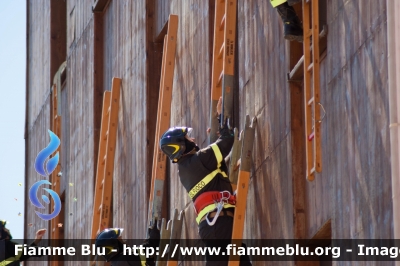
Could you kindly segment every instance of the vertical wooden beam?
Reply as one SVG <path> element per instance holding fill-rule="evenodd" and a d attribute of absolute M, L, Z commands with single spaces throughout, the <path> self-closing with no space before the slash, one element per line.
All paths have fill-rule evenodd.
<path fill-rule="evenodd" d="M 66 14 L 66 1 L 50 1 L 50 63 L 50 79 L 49 84 L 52 84 L 53 78 L 58 70 L 60 66 L 66 59 L 66 31 L 67 27 Z"/>
<path fill-rule="evenodd" d="M 303 156 L 306 154 L 305 129 L 304 113 L 306 108 L 304 99 L 305 87 L 303 82 L 304 70 L 304 51 L 301 43 L 295 42 L 289 42 L 289 64 L 290 74 L 288 75 L 290 92 L 291 122 L 292 170 L 293 218 L 293 239 L 305 239 L 307 236 L 306 197 L 306 181 L 305 177 L 307 172 L 306 165 L 306 158 Z M 295 261 L 295 266 L 306 266 L 319 265 L 319 261 L 303 261 Z M 301 20 L 303 13 L 300 4 L 294 6 L 296 12 Z"/>
<path fill-rule="evenodd" d="M 59 113 L 58 106 L 59 106 L 58 102 L 58 92 L 60 91 L 57 84 L 60 79 L 60 71 L 58 71 L 55 78 L 55 82 L 53 85 L 51 95 L 51 108 L 50 112 L 51 118 L 51 131 L 58 136 L 61 141 L 61 117 Z M 57 242 L 62 238 L 60 231 L 63 230 L 62 227 L 57 226 L 61 223 L 62 225 L 63 223 L 60 215 L 58 215 L 51 220 L 50 221 L 50 237 L 52 246 L 61 245 Z M 50 178 L 52 185 L 52 189 L 60 196 L 60 185 L 61 163 L 60 159 L 55 169 L 51 175 L 50 174 Z M 50 261 L 50 265 L 54 266 L 63 265 L 63 261 L 58 261 L 58 256 L 56 256 Z M 59 153 L 60 158 L 61 156 L 61 144 L 54 153 L 55 154 Z M 52 212 L 54 208 L 53 201 L 50 208 Z"/>
<path fill-rule="evenodd" d="M 50 125 L 51 131 L 61 139 L 61 117 L 59 109 L 61 105 L 61 71 L 63 71 L 65 67 L 66 53 L 66 31 L 67 27 L 66 14 L 66 1 L 50 1 L 50 34 L 49 38 L 50 46 L 50 77 L 49 84 L 53 84 L 52 87 L 50 109 Z M 57 241 L 63 238 L 63 228 L 58 226 L 58 225 L 63 223 L 62 217 L 65 215 L 61 214 L 54 218 L 49 222 L 50 228 L 49 236 L 53 245 L 61 245 Z M 60 159 L 53 173 L 50 176 L 53 190 L 59 195 L 61 186 L 60 181 L 61 165 L 61 161 Z M 48 263 L 53 266 L 56 265 L 58 266 L 63 265 L 63 261 L 56 261 L 57 257 L 56 257 Z M 61 159 L 61 144 L 54 154 L 58 153 Z M 54 207 L 52 202 L 50 209 L 53 210 Z M 61 211 L 65 211 L 63 207 Z"/>
<path fill-rule="evenodd" d="M 399 180 L 400 171 L 400 94 L 399 90 L 400 84 L 400 79 L 399 75 L 400 67 L 400 33 L 398 30 L 398 25 L 400 22 L 400 2 L 398 1 L 387 0 L 386 5 L 387 3 L 388 51 L 388 70 L 389 104 L 390 126 L 389 124 L 390 134 L 390 144 L 391 150 L 390 152 L 391 158 L 392 200 L 393 204 L 393 223 L 394 239 L 400 239 L 400 178 Z M 400 261 L 396 261 L 396 266 L 400 266 Z"/>
<path fill-rule="evenodd" d="M 100 214 L 97 210 L 101 203 L 101 192 L 100 183 L 96 178 L 101 175 L 101 180 L 104 179 L 104 165 L 101 164 L 99 159 L 104 157 L 105 150 L 100 151 L 101 147 L 105 147 L 104 142 L 104 138 L 101 137 L 105 135 L 105 133 L 101 134 L 101 128 L 105 123 L 103 120 L 104 114 L 103 116 L 104 111 L 103 107 L 106 103 L 108 111 L 110 101 L 111 93 L 110 91 L 105 91 L 104 82 L 104 16 L 101 12 L 93 13 L 93 61 L 93 104 L 92 102 L 93 110 L 93 137 L 91 141 L 93 141 L 93 158 L 99 158 L 94 161 L 93 166 L 96 170 L 93 174 L 93 193 L 94 195 L 92 225 L 91 230 L 91 239 L 94 240 L 99 229 L 100 219 Z M 109 264 L 101 262 L 94 263 L 100 266 Z"/>
<path fill-rule="evenodd" d="M 26 0 L 26 49 L 25 47 L 26 54 L 25 65 L 26 63 L 25 84 L 26 88 L 25 89 L 25 119 L 24 130 L 25 150 L 25 154 L 24 158 L 25 162 L 25 166 L 29 165 L 30 161 L 28 163 L 30 151 L 29 130 L 30 109 L 29 111 L 30 101 L 30 74 L 29 61 L 31 40 L 30 35 L 30 28 L 29 26 L 31 22 L 30 19 L 31 18 L 30 13 L 30 1 Z M 24 182 L 25 186 L 24 191 L 24 195 L 28 195 L 29 187 L 28 183 L 29 179 L 29 172 L 28 167 L 24 167 Z M 28 225 L 28 215 L 24 215 L 24 225 Z M 28 204 L 24 204 L 24 213 L 28 214 Z M 28 230 L 24 230 L 24 239 L 28 239 Z"/>
<path fill-rule="evenodd" d="M 162 37 L 161 43 L 155 36 L 155 27 L 156 19 L 155 0 L 146 0 L 146 48 L 148 60 L 146 62 L 147 90 L 146 94 L 147 100 L 146 111 L 147 115 L 146 120 L 147 129 L 146 140 L 147 144 L 146 163 L 147 174 L 146 177 L 146 194 L 150 200 L 153 196 L 151 192 L 153 188 L 152 187 L 153 157 L 154 153 L 158 147 L 158 143 L 151 141 L 155 139 L 156 133 L 156 125 L 157 121 L 154 118 L 159 109 L 158 104 L 160 89 L 160 81 L 161 77 L 163 57 L 164 37 L 167 32 L 167 24 L 164 32 L 161 33 Z M 162 214 L 163 218 L 167 214 L 168 208 L 167 194 L 166 192 L 163 201 Z"/>
<path fill-rule="evenodd" d="M 52 89 L 51 93 L 50 112 L 50 130 L 62 141 L 62 130 L 61 109 L 61 92 L 62 76 L 65 72 L 66 62 L 65 62 L 60 65 L 58 70 L 54 76 Z M 64 219 L 64 215 L 63 213 L 64 209 L 62 204 L 62 209 L 59 215 L 50 220 L 50 228 L 49 232 L 52 246 L 58 246 L 63 244 L 59 242 L 64 238 L 63 229 Z M 59 195 L 61 195 L 61 160 L 60 158 L 55 169 L 50 176 L 50 181 L 52 184 L 52 189 Z M 55 265 L 59 266 L 64 264 L 63 263 L 58 256 L 54 256 L 50 262 L 50 265 Z M 54 153 L 54 155 L 58 153 L 61 159 L 61 152 L 62 143 Z M 53 212 L 54 205 L 52 201 L 50 208 Z"/>
<path fill-rule="evenodd" d="M 292 169 L 293 207 L 293 235 L 294 239 L 304 239 L 306 235 L 305 195 L 306 183 L 304 177 L 306 174 L 304 153 L 305 155 L 304 128 L 305 126 L 303 117 L 304 111 L 303 100 L 304 96 L 303 83 L 298 81 L 294 82 L 289 82 L 290 96 L 291 118 Z M 289 69 L 293 70 L 301 59 L 303 55 L 303 48 L 301 43 L 295 42 L 289 42 Z M 301 19 L 302 13 L 301 5 L 295 5 L 294 7 L 296 12 Z"/>
<path fill-rule="evenodd" d="M 305 154 L 305 144 L 303 136 L 304 132 L 303 113 L 303 107 L 302 103 L 303 95 L 302 87 L 298 84 L 290 84 L 291 121 L 292 157 L 292 175 L 293 197 L 293 226 L 294 230 L 293 235 L 295 239 L 304 239 L 306 236 L 306 226 L 305 203 L 305 197 L 306 181 L 304 178 L 306 172 L 304 168 L 305 164 L 304 154 Z"/>

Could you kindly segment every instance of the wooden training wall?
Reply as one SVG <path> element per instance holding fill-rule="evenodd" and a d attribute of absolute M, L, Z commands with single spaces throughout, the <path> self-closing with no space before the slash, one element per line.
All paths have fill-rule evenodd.
<path fill-rule="evenodd" d="M 312 238 L 330 219 L 331 229 L 326 232 L 333 238 L 393 238 L 393 220 L 391 196 L 388 89 L 386 2 L 369 0 L 363 1 L 320 1 L 327 14 L 322 16 L 328 30 L 326 51 L 321 55 L 321 102 L 327 114 L 322 123 L 322 173 L 317 173 L 314 182 L 305 181 L 303 97 L 301 80 L 288 82 L 287 74 L 301 55 L 302 44 L 290 44 L 284 39 L 281 19 L 268 1 L 238 0 L 237 13 L 235 122 L 239 129 L 243 128 L 245 115 L 256 116 L 258 121 L 255 140 L 244 238 Z M 59 11 L 62 7 L 50 5 L 48 1 L 27 0 L 28 8 L 27 74 L 26 161 L 25 193 L 39 178 L 33 166 L 37 153 L 50 142 L 47 131 L 50 127 L 50 92 L 54 66 L 67 60 L 66 81 L 61 93 L 62 137 L 60 154 L 62 169 L 61 190 L 65 193 L 64 234 L 66 238 L 90 238 L 101 112 L 102 97 L 104 90 L 110 90 L 112 77 L 122 78 L 113 186 L 113 226 L 124 228 L 124 238 L 144 238 L 150 185 L 153 147 L 157 108 L 162 52 L 163 28 L 170 14 L 176 14 L 179 18 L 171 117 L 171 126 L 193 126 L 197 144 L 202 147 L 206 146 L 210 104 L 211 69 L 214 14 L 214 1 L 190 0 L 111 0 L 103 12 L 92 13 L 92 1 L 67 1 L 65 5 L 65 35 L 58 38 L 67 40 L 63 55 L 59 50 L 61 41 L 50 43 L 52 29 L 60 33 L 60 26 L 52 26 L 57 20 L 50 12 L 52 8 Z M 164 216 L 169 219 L 174 208 L 184 209 L 186 213 L 183 237 L 198 238 L 193 206 L 179 181 L 176 165 L 169 164 L 168 179 L 165 194 Z M 26 237 L 31 239 L 39 228 L 48 227 L 46 223 L 36 216 L 34 208 L 27 199 L 25 210 Z M 273 263 L 258 262 L 253 265 L 277 265 Z M 27 265 L 46 265 L 40 262 L 31 262 Z M 293 265 L 293 262 L 280 262 L 278 265 Z M 63 265 L 74 265 L 72 261 Z M 294 7 L 301 12 L 301 6 Z"/>

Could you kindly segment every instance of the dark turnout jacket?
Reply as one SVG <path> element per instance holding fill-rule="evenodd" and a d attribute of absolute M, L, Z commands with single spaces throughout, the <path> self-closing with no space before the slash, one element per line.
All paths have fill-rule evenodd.
<path fill-rule="evenodd" d="M 129 255 L 123 255 L 123 253 L 121 253 L 117 256 L 112 258 L 111 262 L 111 266 L 139 266 L 143 265 L 141 260 L 145 260 L 146 265 L 153 266 L 155 265 L 155 262 L 154 257 L 148 258 L 142 258 L 138 255 L 133 254 Z M 157 228 L 157 226 L 155 226 L 151 229 L 150 227 L 148 232 L 149 238 L 144 241 L 143 246 L 147 248 L 147 247 L 151 247 L 155 250 L 159 247 L 160 239 L 160 232 Z"/>
<path fill-rule="evenodd" d="M 23 253 L 19 254 L 21 255 L 15 254 L 15 247 L 16 243 L 10 240 L 6 240 L 2 239 L 4 240 L 0 240 L 0 266 L 6 266 L 4 265 L 11 266 L 20 265 L 19 261 L 24 261 L 32 257 L 42 257 L 39 255 L 33 255 L 35 256 L 29 255 L 24 255 Z M 30 246 L 36 246 L 33 242 Z"/>
<path fill-rule="evenodd" d="M 111 261 L 111 266 L 142 266 L 141 261 L 139 256 L 131 255 L 122 255 L 122 254 Z"/>
<path fill-rule="evenodd" d="M 222 191 L 226 190 L 232 193 L 232 187 L 228 177 L 224 177 L 222 173 L 217 173 L 213 179 L 207 184 L 202 184 L 201 181 L 208 175 L 217 169 L 219 164 L 221 170 L 227 173 L 227 167 L 224 160 L 231 150 L 234 141 L 234 137 L 231 133 L 226 135 L 220 136 L 218 140 L 205 148 L 200 150 L 193 154 L 188 154 L 182 157 L 178 162 L 178 167 L 180 179 L 181 182 L 191 197 L 193 201 L 202 193 L 208 191 Z M 190 191 L 197 185 L 196 193 L 194 197 L 192 197 Z M 219 159 L 214 150 L 218 150 L 222 156 Z M 212 145 L 216 145 L 213 150 Z"/>

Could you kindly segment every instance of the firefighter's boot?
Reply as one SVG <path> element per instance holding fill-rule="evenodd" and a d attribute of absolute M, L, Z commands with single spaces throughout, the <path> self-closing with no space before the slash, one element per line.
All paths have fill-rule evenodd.
<path fill-rule="evenodd" d="M 283 21 L 284 27 L 284 38 L 291 41 L 295 40 L 299 42 L 303 42 L 303 31 L 301 22 L 292 6 L 289 6 L 287 2 L 284 3 L 276 7 L 277 10 Z"/>

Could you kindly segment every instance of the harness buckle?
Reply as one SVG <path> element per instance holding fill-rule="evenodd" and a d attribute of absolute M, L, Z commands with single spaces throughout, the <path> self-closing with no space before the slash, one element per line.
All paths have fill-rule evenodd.
<path fill-rule="evenodd" d="M 206 215 L 206 220 L 209 226 L 213 226 L 216 222 L 218 218 L 220 213 L 222 210 L 225 203 L 225 202 L 221 200 L 220 202 L 216 202 L 216 211 L 217 209 L 215 216 L 214 216 L 212 221 L 209 220 L 208 216 L 210 212 L 209 211 Z"/>
<path fill-rule="evenodd" d="M 213 211 L 216 209 L 217 211 L 215 215 L 212 220 L 211 222 L 208 217 L 208 216 L 210 212 L 207 213 L 206 218 L 208 225 L 213 226 L 216 222 L 219 216 L 219 215 L 223 208 L 226 202 L 227 204 L 231 196 L 231 194 L 229 191 L 225 190 L 226 191 L 220 191 L 221 197 L 219 201 L 215 201 L 216 207 Z"/>
<path fill-rule="evenodd" d="M 231 194 L 229 191 L 225 190 L 226 191 L 220 191 L 221 197 L 220 201 L 228 202 L 229 198 L 230 200 Z"/>

